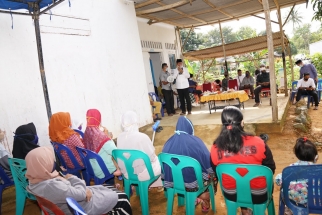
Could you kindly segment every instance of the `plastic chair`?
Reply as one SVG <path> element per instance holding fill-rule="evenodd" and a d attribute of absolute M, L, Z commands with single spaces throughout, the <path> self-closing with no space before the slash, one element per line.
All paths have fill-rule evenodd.
<path fill-rule="evenodd" d="M 297 92 L 297 85 L 298 81 L 293 81 L 292 84 L 291 92 L 290 101 L 293 102 L 296 94 Z"/>
<path fill-rule="evenodd" d="M 237 201 L 235 202 L 225 199 L 227 210 L 227 215 L 236 215 L 236 211 L 238 207 L 245 207 L 253 209 L 253 214 L 257 215 L 258 214 L 265 214 L 266 207 L 268 210 L 268 215 L 275 215 L 274 203 L 272 195 L 273 185 L 273 176 L 272 171 L 268 168 L 264 166 L 258 165 L 234 164 L 221 164 L 217 166 L 216 171 L 223 195 L 224 195 L 222 184 L 222 174 L 228 175 L 235 179 L 236 183 L 237 195 Z M 267 201 L 261 204 L 253 204 L 252 201 L 250 183 L 251 180 L 260 176 L 264 176 L 266 178 L 267 190 Z M 241 170 L 242 168 L 247 170 L 246 174 L 242 175 L 236 171 Z"/>
<path fill-rule="evenodd" d="M 83 140 L 84 136 L 84 133 L 81 131 L 77 129 L 73 129 L 74 131 L 78 133 L 81 137 Z"/>
<path fill-rule="evenodd" d="M 74 214 L 75 215 L 87 215 L 84 210 L 78 203 L 75 199 L 68 197 L 67 196 L 66 201 L 67 203 L 72 210 L 73 210 Z"/>
<path fill-rule="evenodd" d="M 186 202 L 186 215 L 195 215 L 195 201 L 197 197 L 208 189 L 209 189 L 212 208 L 213 212 L 215 212 L 215 208 L 214 189 L 212 180 L 207 186 L 204 185 L 202 175 L 202 170 L 199 162 L 193 158 L 185 156 L 165 153 L 162 153 L 158 155 L 160 161 L 163 173 L 164 173 L 164 164 L 168 165 L 171 169 L 173 180 L 173 188 L 168 188 L 166 193 L 167 197 L 167 215 L 172 215 L 174 196 L 176 194 L 178 194 L 178 206 L 184 205 L 184 198 Z M 183 175 L 182 174 L 182 169 L 190 167 L 194 169 L 197 180 L 198 186 L 198 190 L 194 192 L 187 192 L 185 188 Z M 172 159 L 178 160 L 180 163 L 175 164 Z"/>
<path fill-rule="evenodd" d="M 226 90 L 231 89 L 235 89 L 235 87 L 238 91 L 238 84 L 237 79 L 229 79 L 228 82 L 228 89 Z"/>
<path fill-rule="evenodd" d="M 280 195 L 279 214 L 282 215 L 284 214 L 285 205 L 294 212 L 292 214 L 299 214 L 303 215 L 314 214 L 322 214 L 322 196 L 319 194 L 322 190 L 322 184 L 320 183 L 322 180 L 322 165 L 306 165 L 304 166 L 290 166 L 285 168 L 282 172 L 282 187 Z M 291 181 L 296 181 L 302 179 L 308 179 L 307 186 L 308 184 L 307 191 L 307 199 L 308 201 L 306 207 L 303 205 L 297 204 L 293 201 L 289 199 L 288 190 L 289 192 L 289 185 Z"/>
<path fill-rule="evenodd" d="M 153 92 L 149 92 L 149 96 L 151 97 L 153 101 L 157 101 L 161 102 L 162 106 L 161 107 L 161 114 L 163 118 L 164 116 L 164 110 L 165 102 L 162 102 L 158 96 Z"/>
<path fill-rule="evenodd" d="M 80 178 L 82 178 L 80 172 L 81 171 L 82 171 L 82 175 L 87 184 L 88 181 L 89 181 L 88 178 L 87 174 L 86 169 L 79 164 L 71 150 L 66 146 L 63 144 L 52 142 L 52 144 L 56 153 L 58 157 L 61 162 L 61 165 L 67 170 L 63 173 L 67 173 L 75 175 Z M 66 162 L 64 158 L 61 153 L 63 152 L 66 152 L 74 167 L 75 168 L 71 168 L 66 165 Z M 90 186 L 89 185 L 89 184 L 86 185 Z"/>
<path fill-rule="evenodd" d="M 3 184 L 0 184 L 0 215 L 1 213 L 2 197 L 3 190 L 6 189 L 6 188 L 14 185 L 14 183 L 8 176 L 2 168 L 1 166 L 0 168 L 0 177 L 3 182 Z"/>
<path fill-rule="evenodd" d="M 211 83 L 209 83 L 201 85 L 204 87 L 202 87 L 203 91 L 203 92 L 208 91 L 212 91 L 212 88 Z"/>
<path fill-rule="evenodd" d="M 53 213 L 53 214 L 58 215 L 65 215 L 65 214 L 58 206 L 46 199 L 42 197 L 35 195 L 33 196 L 35 196 L 39 206 L 44 214 L 45 215 L 51 215 L 47 212 L 46 208 L 47 209 Z M 28 192 L 30 192 L 29 189 Z"/>
<path fill-rule="evenodd" d="M 148 195 L 148 191 L 150 184 L 157 180 L 161 175 L 155 175 L 152 168 L 150 158 L 143 152 L 139 150 L 126 150 L 116 149 L 112 151 L 113 156 L 116 161 L 121 160 L 124 162 L 125 168 L 128 175 L 127 179 L 123 174 L 124 184 L 124 189 L 129 199 L 130 197 L 130 193 L 131 185 L 136 186 L 136 190 L 137 196 L 140 196 L 140 201 L 143 215 L 148 215 L 149 213 Z M 140 181 L 137 174 L 134 174 L 134 169 L 132 165 L 134 161 L 140 159 L 142 159 L 144 162 L 150 176 L 150 180 Z"/>
<path fill-rule="evenodd" d="M 297 87 L 298 81 L 293 81 L 292 83 L 292 87 L 290 101 L 293 102 L 296 94 L 297 94 Z M 302 99 L 306 97 L 308 98 L 307 105 L 308 110 L 310 108 L 310 104 L 311 102 L 313 107 L 313 101 L 314 103 L 313 97 L 309 95 L 302 95 L 301 97 Z M 320 89 L 321 89 L 319 92 L 317 87 L 317 92 L 320 99 L 320 95 L 322 91 L 322 82 L 321 80 L 321 85 Z"/>
<path fill-rule="evenodd" d="M 100 185 L 109 180 L 114 178 L 114 175 L 109 172 L 102 158 L 96 153 L 90 150 L 79 147 L 76 147 L 77 150 L 85 165 L 88 178 L 87 176 L 87 179 L 86 184 L 90 184 L 90 179 L 92 179 L 93 177 L 95 185 Z M 91 164 L 90 160 L 96 160 L 97 162 L 104 174 L 105 175 L 104 178 L 98 178 L 94 173 L 94 171 Z"/>
<path fill-rule="evenodd" d="M 28 181 L 26 177 L 25 176 L 27 170 L 26 168 L 26 164 L 25 160 L 14 158 L 9 158 L 8 160 L 15 185 L 16 193 L 16 215 L 22 215 L 24 211 L 24 209 L 26 198 L 28 198 L 32 200 L 36 200 L 35 196 L 31 194 L 27 191 Z"/>

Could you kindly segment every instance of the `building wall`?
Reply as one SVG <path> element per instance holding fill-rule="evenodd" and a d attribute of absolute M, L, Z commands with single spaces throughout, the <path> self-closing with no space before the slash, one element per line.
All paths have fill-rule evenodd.
<path fill-rule="evenodd" d="M 149 61 L 150 57 L 149 52 L 157 52 L 161 53 L 161 58 L 163 62 L 168 64 L 170 70 L 169 54 L 174 54 L 178 56 L 176 46 L 173 50 L 166 47 L 166 43 L 176 45 L 176 38 L 175 33 L 174 26 L 169 25 L 161 23 L 151 25 L 147 24 L 148 20 L 140 18 L 137 18 L 138 27 L 141 41 L 145 41 L 158 42 L 162 44 L 162 48 L 152 48 L 144 47 L 142 48 L 143 56 L 143 60 L 145 71 L 147 78 L 147 86 L 149 91 L 154 91 L 153 82 L 151 72 L 150 63 Z M 154 77 L 157 78 L 159 77 Z"/>
<path fill-rule="evenodd" d="M 321 53 L 322 51 L 321 52 L 322 48 L 322 41 L 318 41 L 318 42 L 313 43 L 309 45 L 310 55 L 312 55 L 316 53 Z"/>
<path fill-rule="evenodd" d="M 44 61 L 52 112 L 66 111 L 70 112 L 72 118 L 79 118 L 86 124 L 86 111 L 90 108 L 98 108 L 102 114 L 102 124 L 108 128 L 116 136 L 121 132 L 120 117 L 128 109 L 136 111 L 139 116 L 139 122 L 141 126 L 152 122 L 146 82 L 145 67 L 143 60 L 137 23 L 133 4 L 126 5 L 121 1 L 91 0 L 79 0 L 71 1 L 72 5 L 68 8 L 68 1 L 62 3 L 52 10 L 53 15 L 50 20 L 49 15 L 42 15 L 40 21 Z M 11 23 L 10 14 L 0 14 L 0 71 L 1 79 L 0 102 L 0 129 L 6 130 L 9 143 L 13 142 L 12 133 L 19 125 L 31 122 L 35 123 L 40 139 L 40 145 L 49 145 L 48 128 L 48 122 L 39 70 L 34 28 L 31 17 L 14 15 L 14 28 L 11 30 Z"/>

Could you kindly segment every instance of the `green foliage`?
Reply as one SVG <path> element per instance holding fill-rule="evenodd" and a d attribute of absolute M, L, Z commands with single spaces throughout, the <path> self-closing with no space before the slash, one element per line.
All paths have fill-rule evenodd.
<path fill-rule="evenodd" d="M 243 26 L 236 32 L 238 40 L 243 40 L 255 37 L 257 36 L 256 29 L 252 28 L 248 26 Z"/>
<path fill-rule="evenodd" d="M 322 53 L 317 53 L 313 54 L 310 58 L 313 65 L 314 64 L 315 67 L 318 73 L 318 76 L 321 76 L 322 74 Z"/>
<path fill-rule="evenodd" d="M 190 62 L 189 60 L 185 59 L 184 61 L 189 73 L 191 74 L 195 74 L 198 73 L 199 69 L 199 65 L 195 62 Z"/>
<path fill-rule="evenodd" d="M 322 19 L 322 2 L 319 0 L 311 0 L 313 6 L 314 14 L 312 20 L 321 21 Z"/>
<path fill-rule="evenodd" d="M 192 50 L 198 50 L 200 45 L 202 45 L 204 43 L 203 36 L 201 33 L 196 34 L 193 30 L 190 34 L 188 38 L 187 38 L 188 35 L 189 33 L 189 29 L 182 29 L 184 30 L 180 30 L 180 35 L 182 40 L 182 44 L 183 44 L 186 38 L 187 40 L 183 48 L 184 50 L 184 52 Z"/>

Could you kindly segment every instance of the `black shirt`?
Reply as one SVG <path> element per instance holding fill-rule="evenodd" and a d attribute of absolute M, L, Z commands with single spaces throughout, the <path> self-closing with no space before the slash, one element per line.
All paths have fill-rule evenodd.
<path fill-rule="evenodd" d="M 269 73 L 263 73 L 257 76 L 257 82 L 259 83 L 270 82 L 270 78 Z"/>

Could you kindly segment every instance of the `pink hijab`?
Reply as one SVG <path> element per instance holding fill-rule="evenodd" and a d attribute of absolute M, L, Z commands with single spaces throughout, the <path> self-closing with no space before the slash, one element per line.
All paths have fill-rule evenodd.
<path fill-rule="evenodd" d="M 104 133 L 104 132 L 99 129 L 99 127 L 101 123 L 101 116 L 100 112 L 96 109 L 89 109 L 86 114 L 87 120 L 87 126 L 84 135 L 84 143 L 86 148 L 97 153 L 98 153 L 105 143 L 111 139 Z"/>
<path fill-rule="evenodd" d="M 58 172 L 55 169 L 55 163 L 54 161 L 55 157 L 53 148 L 49 146 L 45 147 L 40 147 L 36 148 L 29 152 L 25 158 L 27 170 L 26 174 L 26 178 L 28 179 L 30 183 L 34 184 L 50 179 L 55 178 L 59 176 Z"/>

